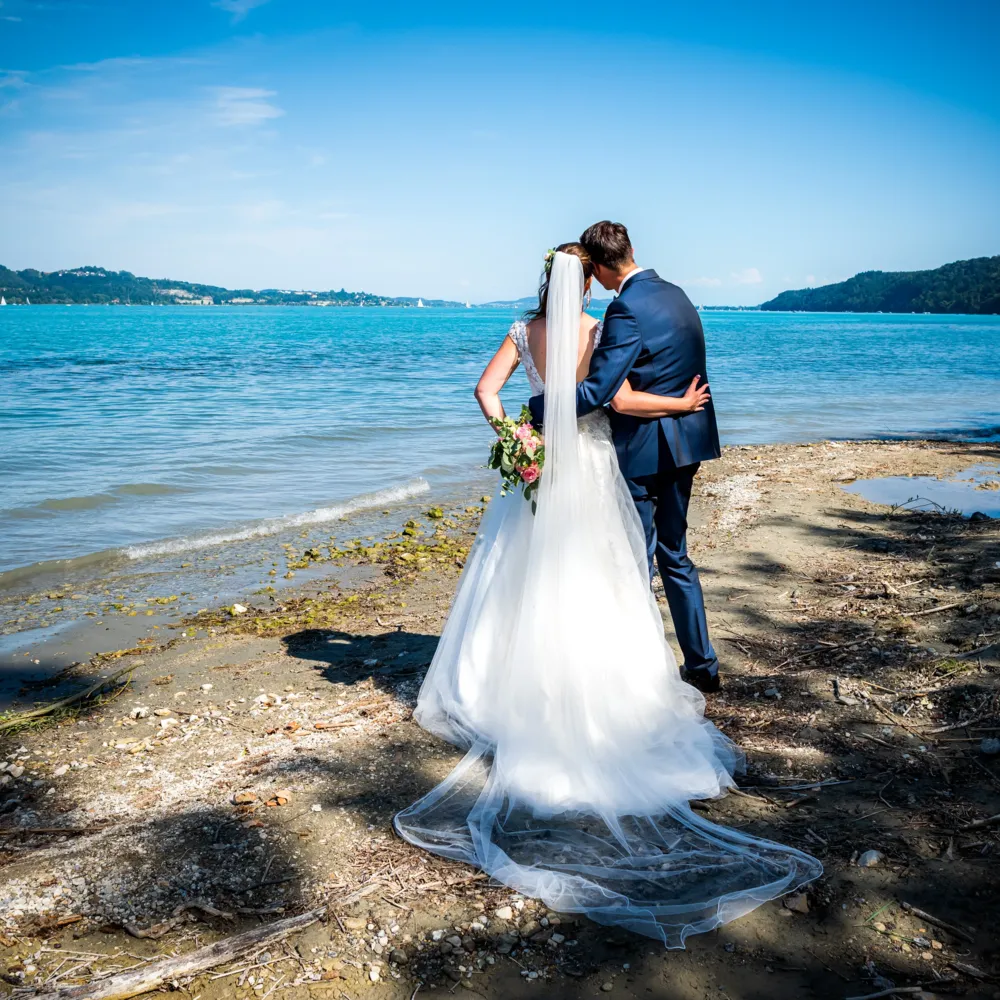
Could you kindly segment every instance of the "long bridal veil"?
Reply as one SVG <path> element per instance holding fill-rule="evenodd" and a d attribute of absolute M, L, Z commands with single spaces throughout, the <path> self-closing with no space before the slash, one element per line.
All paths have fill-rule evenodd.
<path fill-rule="evenodd" d="M 577 422 L 575 397 L 583 276 L 578 257 L 557 252 L 550 277 L 546 324 L 546 460 L 535 514 L 518 494 L 491 503 L 464 571 L 446 627 L 419 697 L 415 717 L 424 727 L 467 749 L 464 759 L 444 781 L 394 819 L 401 837 L 434 853 L 475 865 L 499 881 L 560 911 L 582 913 L 603 924 L 616 924 L 681 948 L 687 934 L 707 931 L 819 876 L 822 866 L 805 853 L 711 823 L 692 811 L 689 801 L 722 795 L 740 761 L 735 747 L 704 718 L 702 694 L 681 681 L 648 583 L 644 535 L 617 464 L 603 412 Z"/>

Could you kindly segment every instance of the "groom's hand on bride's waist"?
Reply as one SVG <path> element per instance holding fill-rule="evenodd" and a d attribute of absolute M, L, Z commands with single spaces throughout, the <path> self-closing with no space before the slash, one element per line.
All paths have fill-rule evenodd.
<path fill-rule="evenodd" d="M 527 405 L 530 411 L 533 425 L 538 431 L 542 430 L 544 415 L 544 394 L 539 394 L 529 398 Z"/>

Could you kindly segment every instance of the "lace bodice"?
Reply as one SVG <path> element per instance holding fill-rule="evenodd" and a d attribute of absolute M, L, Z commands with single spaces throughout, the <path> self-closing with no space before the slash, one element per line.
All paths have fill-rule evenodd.
<path fill-rule="evenodd" d="M 539 394 L 544 392 L 544 381 L 540 376 L 529 348 L 526 323 L 520 319 L 514 322 L 509 331 L 509 335 L 518 350 L 519 358 L 524 367 L 532 393 Z M 603 320 L 598 322 L 594 335 L 594 349 L 600 342 L 603 331 Z"/>

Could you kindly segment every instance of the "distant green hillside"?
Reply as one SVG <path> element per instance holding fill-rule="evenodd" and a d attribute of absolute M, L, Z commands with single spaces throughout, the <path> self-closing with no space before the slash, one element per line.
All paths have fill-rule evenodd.
<path fill-rule="evenodd" d="M 332 291 L 226 289 L 221 287 L 164 279 L 153 279 L 136 276 L 126 271 L 117 272 L 93 266 L 44 273 L 33 269 L 16 271 L 0 266 L 0 292 L 10 304 L 103 304 L 164 305 L 169 304 L 210 305 L 237 304 L 343 306 L 417 306 L 421 299 L 379 296 L 363 292 Z M 457 307 L 463 303 L 440 300 L 424 300 L 423 305 Z"/>
<path fill-rule="evenodd" d="M 797 311 L 1000 314 L 1000 255 L 955 262 L 932 270 L 908 272 L 862 272 L 841 283 L 814 288 L 784 292 L 759 307 L 763 310 Z"/>

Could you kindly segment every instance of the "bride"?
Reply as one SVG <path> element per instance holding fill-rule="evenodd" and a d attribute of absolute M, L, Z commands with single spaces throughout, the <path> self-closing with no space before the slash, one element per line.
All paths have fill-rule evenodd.
<path fill-rule="evenodd" d="M 601 409 L 576 420 L 575 383 L 584 377 L 603 328 L 582 310 L 593 272 L 582 245 L 564 243 L 550 260 L 530 322 L 516 321 L 479 383 L 476 394 L 487 418 L 504 414 L 497 394 L 520 362 L 535 393 L 546 392 L 546 461 L 537 496 L 537 514 L 518 492 L 497 498 L 489 506 L 466 564 L 445 629 L 420 692 L 415 717 L 423 727 L 468 751 L 448 778 L 395 817 L 395 828 L 404 839 L 437 854 L 477 866 L 493 878 L 562 912 L 574 912 L 662 940 L 667 947 L 682 947 L 688 934 L 708 931 L 819 876 L 822 865 L 806 853 L 714 824 L 692 811 L 689 801 L 717 797 L 734 785 L 732 774 L 743 762 L 734 745 L 704 718 L 704 697 L 680 677 L 649 582 L 644 533 L 615 456 L 607 415 Z M 682 399 L 633 392 L 626 381 L 613 404 L 617 411 L 651 417 L 693 409 L 703 404 L 707 390 L 693 385 Z"/>

